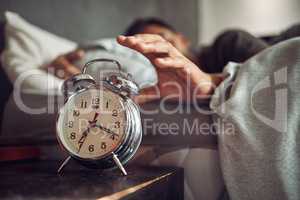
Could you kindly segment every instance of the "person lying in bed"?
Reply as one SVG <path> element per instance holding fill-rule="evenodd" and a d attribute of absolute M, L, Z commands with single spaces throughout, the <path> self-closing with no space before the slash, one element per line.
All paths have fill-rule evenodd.
<path fill-rule="evenodd" d="M 168 72 L 174 75 L 168 77 L 168 81 L 180 82 L 183 87 L 200 98 L 213 94 L 209 107 L 215 112 L 214 121 L 220 120 L 223 125 L 217 132 L 222 171 L 227 191 L 223 198 L 240 200 L 255 199 L 300 199 L 300 173 L 299 158 L 300 148 L 299 141 L 300 123 L 300 106 L 299 102 L 300 96 L 300 38 L 291 39 L 266 49 L 242 64 L 232 63 L 227 65 L 223 72 L 217 75 L 205 72 L 181 52 L 171 43 L 159 35 L 151 34 L 139 34 L 132 36 L 120 36 L 116 39 L 120 44 L 139 52 L 148 58 L 155 67 L 158 74 Z M 162 91 L 161 99 L 170 95 L 170 91 Z M 188 81 L 191 85 L 185 85 Z M 275 116 L 270 118 L 265 116 Z"/>
<path fill-rule="evenodd" d="M 267 41 L 258 38 L 243 30 L 228 30 L 224 32 L 217 37 L 212 45 L 199 48 L 195 50 L 192 48 L 191 43 L 186 37 L 169 24 L 160 19 L 154 18 L 142 18 L 134 21 L 127 29 L 124 34 L 126 36 L 131 36 L 137 34 L 155 34 L 159 35 L 169 42 L 180 52 L 197 66 L 201 66 L 201 70 L 208 73 L 218 73 L 222 72 L 225 65 L 231 61 L 241 63 L 245 61 L 262 50 L 269 46 L 293 37 L 300 36 L 300 24 L 294 26 L 288 29 L 277 36 L 275 36 Z M 72 75 L 79 73 L 78 66 L 74 66 L 74 63 L 82 58 L 86 50 L 79 47 L 79 49 L 73 52 L 57 57 L 49 66 L 53 67 L 58 70 L 61 69 L 65 70 L 64 77 L 58 77 L 60 78 L 67 78 Z M 58 72 L 56 75 L 59 76 Z"/>
<path fill-rule="evenodd" d="M 127 29 L 124 34 L 126 36 L 132 36 L 138 34 L 152 34 L 159 35 L 166 41 L 176 48 L 178 52 L 182 54 L 205 73 L 215 73 L 214 77 L 212 81 L 217 83 L 221 81 L 217 74 L 222 72 L 227 63 L 232 62 L 242 63 L 256 54 L 269 46 L 290 38 L 300 35 L 300 25 L 293 26 L 271 40 L 269 39 L 268 43 L 242 30 L 232 30 L 226 31 L 218 36 L 215 41 L 211 46 L 203 47 L 198 51 L 194 51 L 191 46 L 191 42 L 183 35 L 175 30 L 175 28 L 160 19 L 152 18 L 141 18 L 133 22 Z M 142 103 L 151 99 L 155 99 L 164 96 L 173 95 L 176 100 L 185 96 L 184 100 L 191 98 L 182 81 L 178 80 L 175 85 L 166 84 L 170 79 L 170 77 L 177 76 L 172 73 L 162 70 L 158 73 L 158 84 L 154 87 L 141 90 L 140 96 L 136 97 L 136 102 Z M 57 57 L 49 66 L 53 67 L 55 73 L 59 78 L 67 78 L 75 74 L 80 73 L 80 68 L 76 64 L 77 61 L 82 59 L 87 51 L 87 54 L 91 48 L 87 46 L 70 53 Z M 63 69 L 64 73 L 57 73 Z M 63 77 L 60 77 L 59 74 L 63 74 Z M 179 91 L 185 94 L 178 94 Z M 102 54 L 105 52 L 98 52 Z"/>

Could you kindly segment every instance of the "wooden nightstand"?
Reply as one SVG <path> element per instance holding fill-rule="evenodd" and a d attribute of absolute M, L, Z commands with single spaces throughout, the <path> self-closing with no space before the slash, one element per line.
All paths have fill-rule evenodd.
<path fill-rule="evenodd" d="M 75 163 L 67 167 L 62 175 L 58 175 L 56 172 L 59 162 L 55 161 L 28 161 L 20 163 L 1 163 L 0 168 L 0 189 L 1 199 L 88 199 L 109 200 L 124 199 L 129 200 L 134 199 L 151 200 L 149 199 L 161 200 L 183 200 L 183 169 L 179 168 L 130 166 L 127 167 L 128 172 L 128 176 L 122 176 L 118 170 L 103 173 L 99 171 L 89 170 L 81 167 Z"/>

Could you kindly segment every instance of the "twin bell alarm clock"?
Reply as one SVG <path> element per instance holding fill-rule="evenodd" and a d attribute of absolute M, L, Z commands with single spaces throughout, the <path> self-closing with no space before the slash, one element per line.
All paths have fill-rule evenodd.
<path fill-rule="evenodd" d="M 142 136 L 142 129 L 139 108 L 129 96 L 138 94 L 138 86 L 130 79 L 130 75 L 121 73 L 121 66 L 117 61 L 108 59 L 95 59 L 86 63 L 82 70 L 82 73 L 74 76 L 65 81 L 63 85 L 62 90 L 65 99 L 64 104 L 59 113 L 56 125 L 58 140 L 62 147 L 69 155 L 60 167 L 58 171 L 59 173 L 71 158 L 88 168 L 101 169 L 119 168 L 125 176 L 127 173 L 123 166 L 131 159 L 137 150 L 141 142 Z M 96 66 L 100 63 L 109 63 L 118 67 L 118 72 L 109 73 L 103 77 L 98 81 L 87 72 L 88 68 L 92 65 Z"/>

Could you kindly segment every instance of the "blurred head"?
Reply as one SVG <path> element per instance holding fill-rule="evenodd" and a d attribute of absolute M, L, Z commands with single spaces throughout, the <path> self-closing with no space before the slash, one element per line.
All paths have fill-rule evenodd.
<path fill-rule="evenodd" d="M 161 20 L 156 18 L 142 18 L 134 21 L 127 29 L 124 34 L 126 36 L 131 36 L 137 34 L 157 34 L 161 36 L 166 40 L 168 41 L 176 48 L 182 53 L 187 56 L 189 54 L 189 50 L 190 42 L 180 33 L 175 30 L 172 26 Z"/>

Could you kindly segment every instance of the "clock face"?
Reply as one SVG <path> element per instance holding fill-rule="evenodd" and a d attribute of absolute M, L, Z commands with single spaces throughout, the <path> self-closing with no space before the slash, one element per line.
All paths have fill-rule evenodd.
<path fill-rule="evenodd" d="M 58 119 L 57 128 L 59 138 L 64 147 L 75 156 L 85 159 L 92 159 L 99 158 L 112 152 L 118 147 L 125 137 L 126 122 L 126 115 L 122 98 L 118 95 L 106 89 L 88 89 L 71 96 L 62 109 Z"/>

